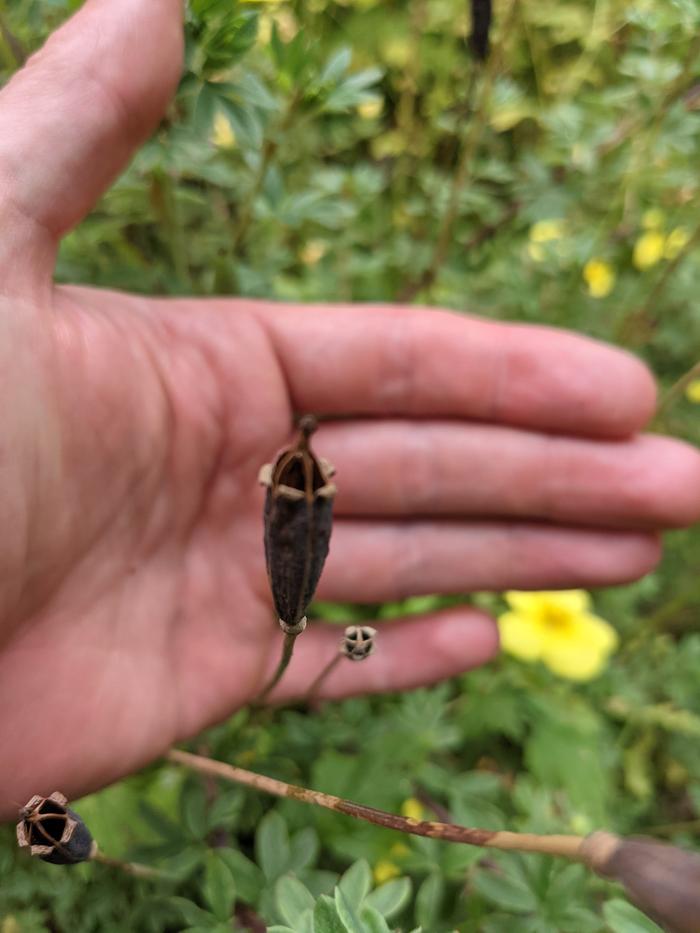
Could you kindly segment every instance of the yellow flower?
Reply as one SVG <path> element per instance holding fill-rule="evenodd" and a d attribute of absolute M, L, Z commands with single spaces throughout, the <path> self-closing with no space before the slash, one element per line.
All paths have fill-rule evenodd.
<path fill-rule="evenodd" d="M 685 393 L 687 399 L 694 404 L 700 404 L 700 379 L 694 379 L 686 386 Z"/>
<path fill-rule="evenodd" d="M 369 120 L 374 119 L 382 113 L 384 102 L 382 98 L 378 97 L 375 97 L 364 101 L 357 106 L 357 111 L 361 118 Z"/>
<path fill-rule="evenodd" d="M 605 261 L 597 258 L 588 261 L 583 268 L 583 277 L 588 287 L 589 294 L 595 298 L 604 298 L 612 291 L 615 281 L 615 273 L 611 265 Z"/>
<path fill-rule="evenodd" d="M 236 138 L 231 124 L 227 117 L 222 113 L 218 112 L 215 117 L 211 136 L 211 140 L 217 147 L 227 149 L 235 148 L 236 144 Z"/>
<path fill-rule="evenodd" d="M 380 885 L 396 877 L 400 876 L 401 872 L 398 866 L 393 862 L 384 858 L 376 863 L 373 870 L 373 876 L 376 884 Z"/>
<path fill-rule="evenodd" d="M 675 259 L 688 243 L 690 239 L 690 232 L 684 227 L 677 227 L 670 232 L 665 243 L 664 254 L 664 258 L 670 260 Z"/>
<path fill-rule="evenodd" d="M 531 226 L 529 233 L 529 238 L 532 243 L 542 243 L 547 242 L 561 238 L 564 234 L 564 222 L 560 219 L 550 219 L 538 221 Z"/>
<path fill-rule="evenodd" d="M 300 253 L 300 259 L 305 265 L 312 266 L 318 263 L 327 251 L 327 244 L 321 240 L 309 240 L 303 247 Z"/>
<path fill-rule="evenodd" d="M 642 216 L 642 225 L 644 229 L 649 230 L 662 229 L 665 223 L 665 215 L 659 208 L 651 208 L 644 212 Z"/>
<path fill-rule="evenodd" d="M 411 850 L 409 846 L 402 842 L 397 842 L 392 845 L 389 851 L 395 858 L 401 859 L 411 854 Z"/>
<path fill-rule="evenodd" d="M 578 681 L 590 680 L 600 674 L 618 643 L 617 633 L 608 623 L 590 611 L 590 597 L 584 590 L 554 592 L 509 592 L 504 595 L 511 609 L 503 614 L 498 619 L 502 649 L 523 661 L 541 661 L 559 676 Z"/>
<path fill-rule="evenodd" d="M 416 798 L 410 797 L 403 802 L 401 808 L 401 814 L 406 817 L 418 821 L 423 819 L 424 813 L 423 805 Z"/>
<path fill-rule="evenodd" d="M 635 243 L 633 255 L 633 263 L 636 268 L 643 271 L 655 265 L 663 258 L 666 239 L 662 232 L 650 230 L 642 235 Z"/>

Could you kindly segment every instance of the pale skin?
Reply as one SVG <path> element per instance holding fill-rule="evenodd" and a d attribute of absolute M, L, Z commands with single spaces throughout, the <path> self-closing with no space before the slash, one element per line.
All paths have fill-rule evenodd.
<path fill-rule="evenodd" d="M 91 0 L 0 93 L 0 664 L 0 816 L 9 817 L 33 794 L 61 790 L 72 798 L 131 772 L 251 700 L 274 670 L 281 642 L 263 566 L 259 468 L 291 440 L 294 413 L 310 411 L 329 418 L 314 437 L 315 449 L 337 466 L 337 516 L 330 555 L 318 595 L 327 600 L 381 601 L 421 593 L 610 585 L 639 578 L 656 566 L 661 530 L 690 524 L 700 516 L 700 456 L 681 442 L 640 434 L 655 408 L 652 376 L 634 357 L 575 335 L 544 328 L 497 324 L 438 311 L 395 307 L 288 306 L 234 299 L 168 301 L 52 284 L 53 265 L 60 237 L 81 220 L 160 119 L 180 73 L 182 38 L 180 0 Z M 496 623 L 481 612 L 463 607 L 380 626 L 380 650 L 363 664 L 340 664 L 322 687 L 326 698 L 425 685 L 484 663 L 497 653 Z M 273 697 L 278 703 L 301 695 L 337 648 L 337 630 L 315 621 L 300 639 L 292 665 Z"/>

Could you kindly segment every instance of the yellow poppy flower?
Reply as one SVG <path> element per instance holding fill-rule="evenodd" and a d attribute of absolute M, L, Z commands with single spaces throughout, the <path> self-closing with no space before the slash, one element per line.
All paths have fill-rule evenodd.
<path fill-rule="evenodd" d="M 316 265 L 327 252 L 327 244 L 321 240 L 309 240 L 302 248 L 300 254 L 300 258 L 303 264 L 310 266 Z"/>
<path fill-rule="evenodd" d="M 554 592 L 508 592 L 504 596 L 511 609 L 503 614 L 498 619 L 502 647 L 504 651 L 524 661 L 541 661 L 557 675 L 574 681 L 587 681 L 600 674 L 618 643 L 617 633 L 607 622 L 590 611 L 590 597 L 584 590 Z"/>
<path fill-rule="evenodd" d="M 211 140 L 218 148 L 229 149 L 235 148 L 236 144 L 236 138 L 231 123 L 223 113 L 219 112 L 215 115 L 211 137 Z"/>
<path fill-rule="evenodd" d="M 694 404 L 700 404 L 700 379 L 694 379 L 686 386 L 685 393 L 687 399 Z"/>
<path fill-rule="evenodd" d="M 382 859 L 377 862 L 373 869 L 373 876 L 376 884 L 380 885 L 392 879 L 400 876 L 401 872 L 398 866 L 393 862 L 386 859 Z"/>
<path fill-rule="evenodd" d="M 666 239 L 664 235 L 658 231 L 650 230 L 642 235 L 635 243 L 633 254 L 633 263 L 637 269 L 643 271 L 655 265 L 663 258 Z"/>
<path fill-rule="evenodd" d="M 615 273 L 611 265 L 605 261 L 600 259 L 595 258 L 588 261 L 583 268 L 583 277 L 588 287 L 589 294 L 595 298 L 604 298 L 612 291 L 615 281 Z"/>
<path fill-rule="evenodd" d="M 690 239 L 690 233 L 685 227 L 677 227 L 670 232 L 666 240 L 664 250 L 664 258 L 671 260 L 675 259 L 678 255 L 685 247 Z"/>

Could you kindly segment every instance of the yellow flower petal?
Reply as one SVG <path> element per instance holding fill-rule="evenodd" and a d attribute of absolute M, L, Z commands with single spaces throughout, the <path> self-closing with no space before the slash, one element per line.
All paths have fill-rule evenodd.
<path fill-rule="evenodd" d="M 373 870 L 373 876 L 376 884 L 380 885 L 396 877 L 400 876 L 401 872 L 398 866 L 389 860 L 384 859 L 377 862 Z"/>
<path fill-rule="evenodd" d="M 685 392 L 686 398 L 691 402 L 695 404 L 700 404 L 700 379 L 694 379 L 686 387 Z"/>
<path fill-rule="evenodd" d="M 506 612 L 498 618 L 501 648 L 507 653 L 526 661 L 534 661 L 541 657 L 546 633 L 544 627 L 540 626 L 535 619 L 524 613 Z"/>
<path fill-rule="evenodd" d="M 364 119 L 371 120 L 379 116 L 382 112 L 384 105 L 383 99 L 379 97 L 375 97 L 368 100 L 364 101 L 357 106 L 357 113 Z"/>
<path fill-rule="evenodd" d="M 642 235 L 635 243 L 633 254 L 633 263 L 637 269 L 643 271 L 655 265 L 663 258 L 666 239 L 664 235 L 658 231 L 650 230 Z"/>
<path fill-rule="evenodd" d="M 543 658 L 544 662 L 551 671 L 561 677 L 581 682 L 593 679 L 600 674 L 606 665 L 608 655 L 592 646 L 583 646 L 575 642 L 571 643 L 558 642 L 549 646 Z"/>
<path fill-rule="evenodd" d="M 229 119 L 223 113 L 218 112 L 214 119 L 213 128 L 211 136 L 211 140 L 217 147 L 221 148 L 230 149 L 236 147 L 236 137 Z"/>
<path fill-rule="evenodd" d="M 528 255 L 535 262 L 543 262 L 546 257 L 545 249 L 543 247 L 540 243 L 529 242 L 527 246 Z"/>
<path fill-rule="evenodd" d="M 584 280 L 588 287 L 589 294 L 595 298 L 604 298 L 612 291 L 615 281 L 615 274 L 613 268 L 608 263 L 603 260 L 594 258 L 588 261 L 585 265 L 582 272 Z"/>
<path fill-rule="evenodd" d="M 688 243 L 690 239 L 690 233 L 685 227 L 677 227 L 669 233 L 665 243 L 664 252 L 664 258 L 671 260 L 675 259 Z"/>
<path fill-rule="evenodd" d="M 507 602 L 514 609 L 526 611 L 538 611 L 545 603 L 567 609 L 573 612 L 585 611 L 590 604 L 590 595 L 584 590 L 563 590 L 561 591 L 509 591 L 504 594 Z"/>

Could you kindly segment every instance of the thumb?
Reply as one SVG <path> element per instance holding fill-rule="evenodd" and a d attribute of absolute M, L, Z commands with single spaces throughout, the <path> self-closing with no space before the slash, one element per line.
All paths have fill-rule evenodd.
<path fill-rule="evenodd" d="M 12 243 L 24 249 L 36 239 L 54 243 L 82 218 L 117 174 L 124 168 L 136 147 L 145 140 L 161 116 L 180 74 L 182 54 L 182 0 L 88 0 L 80 11 L 58 30 L 0 92 L 0 217 Z"/>

